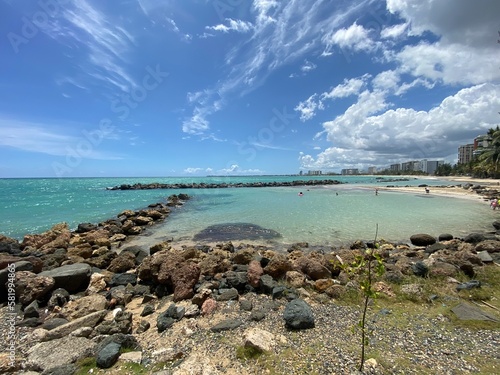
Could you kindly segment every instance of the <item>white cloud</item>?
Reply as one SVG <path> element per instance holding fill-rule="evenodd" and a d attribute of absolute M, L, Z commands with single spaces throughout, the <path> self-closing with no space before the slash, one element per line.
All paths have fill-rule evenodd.
<path fill-rule="evenodd" d="M 230 18 L 226 18 L 227 25 L 223 24 L 219 24 L 214 26 L 207 26 L 206 29 L 208 30 L 219 31 L 225 33 L 232 31 L 244 33 L 251 31 L 253 27 L 252 23 L 247 21 L 239 20 L 234 20 Z"/>
<path fill-rule="evenodd" d="M 300 112 L 300 119 L 301 121 L 305 121 L 309 120 L 315 116 L 316 112 L 317 108 L 318 110 L 319 102 L 315 99 L 317 98 L 317 94 L 313 94 L 315 95 L 310 96 L 307 100 L 299 103 L 294 109 L 296 111 Z"/>
<path fill-rule="evenodd" d="M 356 163 L 368 165 L 384 165 L 410 159 L 437 158 L 447 155 L 456 154 L 458 145 L 471 142 L 474 137 L 485 132 L 490 128 L 496 127 L 498 123 L 498 108 L 500 108 L 500 85 L 483 84 L 459 90 L 456 94 L 446 98 L 437 106 L 427 111 L 419 111 L 409 108 L 390 109 L 382 113 L 376 114 L 387 108 L 383 92 L 365 92 L 360 95 L 358 102 L 354 104 L 342 115 L 330 121 L 323 123 L 324 131 L 332 146 L 315 156 L 302 154 L 300 160 L 305 168 L 328 166 L 332 168 L 344 165 L 355 167 Z"/>
<path fill-rule="evenodd" d="M 74 83 L 78 87 L 87 87 L 88 77 L 83 78 L 83 73 L 87 74 L 100 82 L 105 82 L 113 88 L 126 92 L 137 86 L 135 80 L 126 70 L 126 57 L 135 41 L 128 31 L 114 20 L 110 20 L 101 12 L 84 0 L 71 3 L 74 6 L 65 6 L 62 11 L 62 17 L 56 18 L 51 22 L 43 25 L 43 31 L 52 38 L 72 48 L 77 47 L 88 52 L 87 64 L 80 64 L 81 70 L 77 77 L 62 78 L 60 82 Z"/>
<path fill-rule="evenodd" d="M 313 70 L 317 68 L 317 65 L 307 60 L 306 60 L 302 66 L 300 67 L 301 71 L 305 73 Z"/>
<path fill-rule="evenodd" d="M 330 92 L 326 92 L 320 95 L 322 100 L 328 99 L 343 98 L 353 95 L 359 95 L 359 94 L 366 83 L 366 80 L 371 76 L 367 74 L 359 78 L 348 79 L 344 79 L 343 83 L 336 86 L 331 89 Z"/>
<path fill-rule="evenodd" d="M 408 24 L 406 23 L 401 23 L 403 24 L 399 24 L 392 26 L 388 27 L 384 27 L 381 31 L 381 38 L 386 39 L 395 39 L 400 37 L 406 30 L 407 32 Z"/>
<path fill-rule="evenodd" d="M 398 88 L 398 84 L 400 80 L 400 76 L 396 71 L 392 70 L 388 70 L 380 73 L 372 79 L 372 85 L 374 89 L 381 90 L 385 90 L 396 91 Z"/>
<path fill-rule="evenodd" d="M 370 38 L 369 31 L 361 25 L 354 23 L 350 27 L 337 30 L 323 37 L 323 42 L 326 46 L 323 55 L 327 56 L 331 54 L 331 50 L 335 44 L 342 49 L 357 51 L 372 51 L 376 48 L 377 44 Z"/>

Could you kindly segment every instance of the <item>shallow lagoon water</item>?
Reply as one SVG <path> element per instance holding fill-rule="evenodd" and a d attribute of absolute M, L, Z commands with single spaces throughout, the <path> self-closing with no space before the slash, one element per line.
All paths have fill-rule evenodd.
<path fill-rule="evenodd" d="M 438 180 L 382 181 L 367 176 L 344 177 L 339 176 L 329 177 L 349 183 L 325 187 L 309 187 L 244 188 L 120 191 L 108 191 L 106 187 L 122 184 L 158 182 L 190 182 L 289 181 L 307 178 L 296 176 L 262 176 L 257 177 L 225 178 L 148 178 L 28 179 L 0 179 L 0 207 L 2 211 L 0 222 L 0 233 L 20 239 L 27 233 L 38 233 L 48 229 L 54 224 L 65 221 L 74 229 L 80 222 L 97 222 L 113 217 L 122 210 L 143 208 L 149 204 L 163 201 L 170 194 L 188 193 L 193 197 L 183 207 L 174 211 L 167 221 L 154 227 L 145 240 L 150 243 L 162 238 L 172 238 L 176 240 L 190 240 L 197 233 L 211 225 L 230 223 L 249 223 L 279 232 L 282 236 L 275 241 L 286 243 L 305 241 L 316 244 L 333 244 L 360 239 L 373 239 L 378 223 L 378 237 L 390 240 L 407 240 L 413 234 L 422 232 L 437 235 L 444 233 L 460 236 L 476 230 L 492 229 L 491 223 L 498 216 L 484 202 L 471 200 L 435 196 L 431 194 L 413 194 L 382 191 L 377 197 L 374 192 L 375 186 L 398 185 L 416 185 L 422 183 L 438 185 L 446 183 Z M 303 191 L 304 196 L 298 196 L 299 191 Z"/>

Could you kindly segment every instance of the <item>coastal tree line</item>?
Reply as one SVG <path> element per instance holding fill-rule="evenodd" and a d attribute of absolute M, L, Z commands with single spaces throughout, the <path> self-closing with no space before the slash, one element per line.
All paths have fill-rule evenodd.
<path fill-rule="evenodd" d="M 435 173 L 438 176 L 469 175 L 478 178 L 500 178 L 500 129 L 498 125 L 495 129 L 491 128 L 489 129 L 487 134 L 491 137 L 491 143 L 485 148 L 481 150 L 479 154 L 468 163 L 452 165 L 448 163 L 443 164 L 438 167 Z"/>

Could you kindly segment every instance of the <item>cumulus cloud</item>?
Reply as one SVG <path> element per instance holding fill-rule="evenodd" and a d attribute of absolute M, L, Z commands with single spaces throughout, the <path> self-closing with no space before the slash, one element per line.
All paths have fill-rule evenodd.
<path fill-rule="evenodd" d="M 348 50 L 352 50 L 357 52 L 362 51 L 373 51 L 376 47 L 376 43 L 370 38 L 369 31 L 361 25 L 354 23 L 350 27 L 337 30 L 327 35 L 323 38 L 323 42 L 326 46 L 323 55 L 327 56 L 332 54 L 331 50 L 335 45 L 342 49 Z"/>
<path fill-rule="evenodd" d="M 356 103 L 351 106 L 344 114 L 332 120 L 323 123 L 324 133 L 333 146 L 315 156 L 300 154 L 300 160 L 304 167 L 323 167 L 334 168 L 339 165 L 370 164 L 388 165 L 391 160 L 437 158 L 457 153 L 457 145 L 468 143 L 476 136 L 498 125 L 498 108 L 500 108 L 500 85 L 490 84 L 481 84 L 469 88 L 465 88 L 446 98 L 438 105 L 427 111 L 418 111 L 411 108 L 390 109 L 378 114 L 388 106 L 382 92 L 363 92 Z"/>

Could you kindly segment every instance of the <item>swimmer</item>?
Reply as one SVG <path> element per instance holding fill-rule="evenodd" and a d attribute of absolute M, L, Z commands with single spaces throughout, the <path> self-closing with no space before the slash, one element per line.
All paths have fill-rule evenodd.
<path fill-rule="evenodd" d="M 303 193 L 301 192 L 300 191 L 298 195 L 300 196 L 303 196 Z"/>

